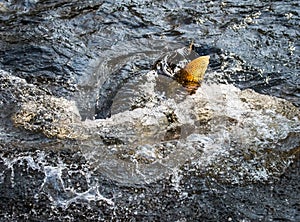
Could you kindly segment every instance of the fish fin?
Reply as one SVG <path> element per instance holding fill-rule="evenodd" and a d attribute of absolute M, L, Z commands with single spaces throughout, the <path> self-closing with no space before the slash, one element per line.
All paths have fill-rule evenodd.
<path fill-rule="evenodd" d="M 187 85 L 190 83 L 198 83 L 202 80 L 203 80 L 205 72 L 207 69 L 209 62 L 209 60 L 210 56 L 208 55 L 206 56 L 202 56 L 195 59 L 190 62 L 182 69 L 180 71 L 176 76 L 177 81 L 186 85 Z"/>
<path fill-rule="evenodd" d="M 186 74 L 187 72 L 187 77 L 186 75 L 187 80 L 185 81 L 194 82 L 198 82 L 202 80 L 203 80 L 205 72 L 206 72 L 209 62 L 209 60 L 210 56 L 202 56 L 193 60 L 186 65 L 183 69 Z"/>

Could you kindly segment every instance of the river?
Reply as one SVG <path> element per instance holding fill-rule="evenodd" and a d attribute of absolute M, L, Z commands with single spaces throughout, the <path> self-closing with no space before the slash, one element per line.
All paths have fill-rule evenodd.
<path fill-rule="evenodd" d="M 166 0 L 162 1 L 132 0 L 120 1 L 36 0 L 0 1 L 0 221 L 300 221 L 299 207 L 300 91 L 300 62 L 299 45 L 300 3 L 296 1 L 264 1 L 248 0 L 210 1 Z M 210 55 L 209 67 L 199 89 L 191 96 L 181 84 L 157 72 L 155 64 L 163 58 L 183 48 L 188 49 L 192 42 L 196 55 Z"/>

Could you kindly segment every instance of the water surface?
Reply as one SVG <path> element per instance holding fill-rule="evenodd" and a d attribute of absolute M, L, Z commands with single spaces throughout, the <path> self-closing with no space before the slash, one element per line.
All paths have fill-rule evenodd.
<path fill-rule="evenodd" d="M 299 131 L 299 72 L 299 3 L 295 1 L 195 1 L 124 1 L 120 2 L 98 1 L 28 1 L 1 1 L 0 6 L 0 64 L 1 74 L 0 181 L 2 202 L 0 212 L 2 221 L 21 220 L 77 221 L 133 220 L 138 221 L 158 220 L 163 221 L 218 221 L 222 220 L 243 221 L 299 221 L 299 215 Z M 181 85 L 169 78 L 151 72 L 156 61 L 167 53 L 189 45 L 193 40 L 197 54 L 211 56 L 210 65 L 201 88 L 193 96 L 189 96 Z M 88 139 L 84 138 L 74 139 L 71 134 L 63 138 L 57 138 L 56 130 L 66 129 L 59 125 L 55 128 L 51 119 L 64 118 L 67 112 L 74 118 L 76 127 L 66 120 L 64 126 L 76 132 L 78 136 L 88 135 Z M 26 126 L 14 127 L 12 116 L 26 109 L 39 111 L 40 115 Z M 279 100 L 271 96 L 285 99 Z"/>

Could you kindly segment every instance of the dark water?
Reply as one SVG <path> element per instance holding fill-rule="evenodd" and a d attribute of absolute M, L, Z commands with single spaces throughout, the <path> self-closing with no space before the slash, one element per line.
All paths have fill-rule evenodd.
<path fill-rule="evenodd" d="M 212 56 L 205 80 L 206 84 L 232 84 L 241 89 L 251 88 L 260 93 L 282 98 L 293 103 L 296 107 L 300 107 L 300 86 L 299 21 L 300 5 L 298 1 L 132 1 L 113 2 L 99 1 L 0 1 L 0 69 L 26 81 L 24 88 L 17 87 L 18 81 L 12 82 L 12 86 L 1 86 L 0 174 L 0 213 L 1 221 L 213 221 L 300 221 L 299 204 L 299 126 L 284 139 L 268 147 L 269 143 L 254 148 L 247 144 L 252 140 L 236 141 L 247 148 L 238 151 L 229 149 L 209 164 L 198 164 L 194 156 L 174 167 L 169 160 L 162 166 L 140 165 L 141 175 L 130 175 L 130 168 L 124 160 L 128 157 L 120 151 L 105 151 L 91 148 L 100 144 L 89 144 L 79 141 L 48 138 L 41 133 L 14 127 L 10 116 L 17 108 L 24 91 L 28 89 L 29 94 L 33 99 L 43 95 L 40 90 L 50 95 L 75 101 L 83 120 L 105 117 L 128 110 L 133 105 L 128 103 L 128 97 L 138 99 L 138 105 L 143 104 L 138 93 L 142 84 L 149 88 L 146 76 L 157 59 L 166 53 L 188 45 L 194 40 L 196 53 Z M 166 98 L 177 96 L 180 102 L 185 90 L 178 89 L 175 93 L 164 83 L 175 84 L 167 78 L 159 77 L 162 84 L 158 90 L 164 90 Z M 110 139 L 102 146 L 109 146 L 118 142 Z M 126 170 L 113 169 L 116 160 L 119 167 Z M 277 141 L 272 138 L 266 138 L 264 142 Z M 121 155 L 119 159 L 110 157 Z M 147 166 L 150 170 L 146 176 Z"/>

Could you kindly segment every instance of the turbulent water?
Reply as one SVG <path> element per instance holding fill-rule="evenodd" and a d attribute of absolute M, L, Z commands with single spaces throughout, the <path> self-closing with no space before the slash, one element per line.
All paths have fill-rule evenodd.
<path fill-rule="evenodd" d="M 299 221 L 299 158 L 300 138 L 299 15 L 300 9 L 298 1 L 223 1 L 126 1 L 118 2 L 94 1 L 29 1 L 0 1 L 0 70 L 0 122 L 0 178 L 1 194 L 0 215 L 2 221 L 33 221 L 198 221 Z M 188 47 L 194 41 L 194 55 L 210 55 L 210 64 L 200 88 L 192 96 L 182 85 L 158 71 L 155 64 L 180 49 Z"/>

